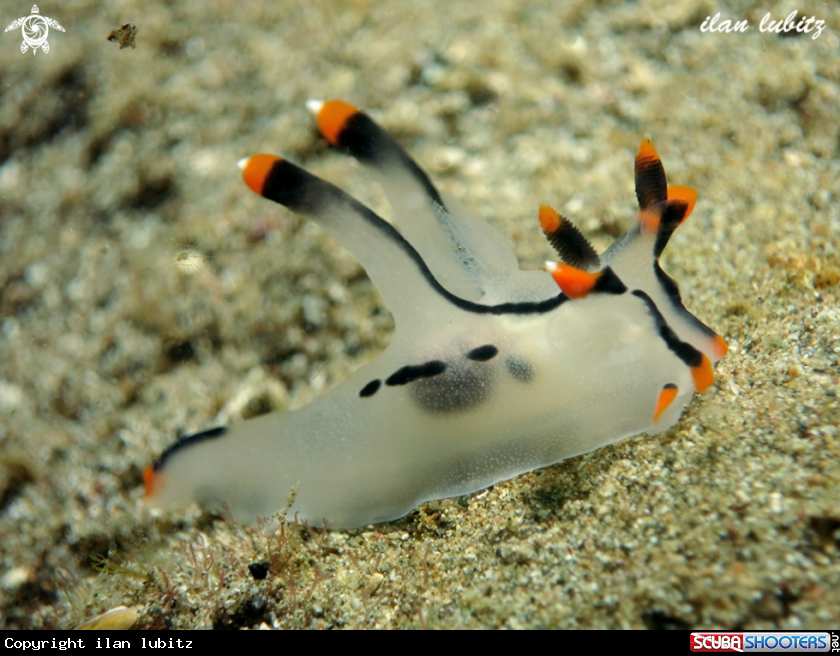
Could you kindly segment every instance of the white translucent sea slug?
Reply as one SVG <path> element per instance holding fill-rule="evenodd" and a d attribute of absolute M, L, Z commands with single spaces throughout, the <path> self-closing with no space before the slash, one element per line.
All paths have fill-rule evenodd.
<path fill-rule="evenodd" d="M 657 262 L 673 231 L 692 211 L 697 193 L 687 187 L 668 186 L 660 158 L 648 137 L 642 141 L 635 163 L 638 222 L 600 256 L 569 221 L 547 206 L 539 208 L 540 225 L 563 262 L 546 264 L 546 271 L 520 271 L 515 255 L 497 230 L 446 201 L 410 156 L 365 114 L 342 101 L 310 102 L 323 137 L 371 168 L 385 189 L 401 231 L 335 186 L 278 157 L 258 154 L 240 163 L 246 184 L 255 192 L 317 222 L 359 259 L 395 317 L 396 330 L 389 348 L 340 385 L 301 410 L 268 414 L 228 428 L 217 428 L 182 438 L 165 451 L 144 474 L 150 505 L 167 509 L 195 502 L 212 509 L 225 502 L 235 516 L 247 522 L 279 512 L 295 489 L 290 515 L 319 526 L 350 527 L 399 518 L 424 501 L 467 494 L 512 477 L 641 433 L 655 434 L 674 425 L 694 394 L 713 384 L 712 364 L 726 353 L 725 342 L 684 308 L 676 285 Z"/>

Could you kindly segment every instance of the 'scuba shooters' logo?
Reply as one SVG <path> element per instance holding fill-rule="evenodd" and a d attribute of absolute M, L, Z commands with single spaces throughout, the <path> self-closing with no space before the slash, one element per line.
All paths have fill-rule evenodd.
<path fill-rule="evenodd" d="M 836 640 L 836 633 L 807 631 L 781 631 L 777 632 L 692 632 L 690 638 L 690 651 L 695 652 L 772 652 L 791 653 L 826 652 L 833 651 Z"/>
<path fill-rule="evenodd" d="M 25 54 L 31 46 L 34 55 L 40 47 L 45 53 L 49 53 L 49 45 L 47 39 L 50 27 L 57 30 L 64 32 L 64 28 L 55 20 L 47 17 L 41 16 L 37 5 L 33 5 L 30 15 L 19 18 L 12 22 L 5 30 L 5 32 L 21 28 L 23 39 L 21 46 L 21 52 Z"/>

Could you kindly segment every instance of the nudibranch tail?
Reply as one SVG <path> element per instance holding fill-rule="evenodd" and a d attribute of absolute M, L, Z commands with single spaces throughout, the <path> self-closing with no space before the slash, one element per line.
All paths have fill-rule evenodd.
<path fill-rule="evenodd" d="M 643 139 L 635 161 L 638 221 L 601 256 L 570 221 L 545 205 L 538 210 L 541 229 L 564 262 L 546 264 L 546 271 L 520 272 L 514 254 L 499 233 L 444 198 L 413 159 L 375 122 L 348 102 L 333 100 L 308 102 L 323 137 L 370 168 L 386 190 L 394 210 L 396 227 L 332 184 L 279 157 L 261 154 L 240 161 L 244 183 L 254 192 L 320 224 L 359 259 L 395 316 L 396 330 L 389 348 L 338 386 L 301 410 L 264 415 L 229 428 L 217 428 L 178 439 L 143 474 L 149 503 L 168 508 L 194 501 L 214 509 L 224 502 L 235 516 L 247 522 L 279 512 L 292 499 L 289 516 L 339 529 L 398 518 L 423 501 L 470 493 L 499 481 L 643 432 L 656 433 L 674 425 L 694 394 L 714 385 L 713 362 L 725 354 L 725 342 L 684 308 L 676 282 L 663 271 L 658 261 L 674 231 L 694 209 L 698 195 L 692 188 L 668 185 L 662 161 L 648 136 Z"/>

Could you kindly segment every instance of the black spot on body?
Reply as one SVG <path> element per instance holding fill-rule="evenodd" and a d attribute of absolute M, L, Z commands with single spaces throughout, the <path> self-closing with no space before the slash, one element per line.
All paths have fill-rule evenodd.
<path fill-rule="evenodd" d="M 517 380 L 524 383 L 531 382 L 534 376 L 534 371 L 532 366 L 528 363 L 520 359 L 510 355 L 505 361 L 506 366 L 510 374 Z"/>
<path fill-rule="evenodd" d="M 404 385 L 420 379 L 428 378 L 440 375 L 446 370 L 446 363 L 439 360 L 433 360 L 420 365 L 408 365 L 401 368 L 386 379 L 386 385 L 391 386 L 395 386 Z"/>
<path fill-rule="evenodd" d="M 498 348 L 490 343 L 473 349 L 466 354 L 467 358 L 474 361 L 483 362 L 487 361 L 495 357 L 498 353 Z"/>
<path fill-rule="evenodd" d="M 364 398 L 372 396 L 378 391 L 381 385 L 381 380 L 377 379 L 374 379 L 364 386 L 359 393 L 360 397 Z"/>

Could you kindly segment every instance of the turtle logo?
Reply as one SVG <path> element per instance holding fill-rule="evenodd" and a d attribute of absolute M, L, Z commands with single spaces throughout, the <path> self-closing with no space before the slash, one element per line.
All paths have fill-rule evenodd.
<path fill-rule="evenodd" d="M 41 16 L 37 5 L 33 5 L 31 14 L 20 18 L 12 22 L 5 30 L 5 32 L 21 28 L 23 39 L 21 46 L 21 52 L 25 54 L 30 46 L 34 55 L 37 51 L 41 47 L 45 53 L 49 52 L 49 45 L 47 41 L 47 36 L 51 27 L 60 31 L 65 32 L 64 28 L 56 21 L 53 19 Z"/>

